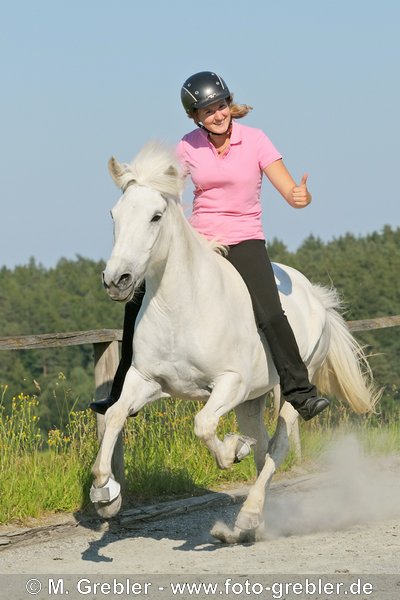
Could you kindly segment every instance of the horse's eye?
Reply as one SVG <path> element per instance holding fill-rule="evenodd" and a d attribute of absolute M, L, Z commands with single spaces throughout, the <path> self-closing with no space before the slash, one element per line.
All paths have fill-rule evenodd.
<path fill-rule="evenodd" d="M 152 217 L 151 222 L 156 222 L 160 220 L 162 216 L 162 214 L 161 213 L 157 213 Z"/>

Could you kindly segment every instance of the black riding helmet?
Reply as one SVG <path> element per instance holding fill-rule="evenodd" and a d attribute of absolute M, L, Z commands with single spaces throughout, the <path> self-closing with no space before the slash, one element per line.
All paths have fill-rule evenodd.
<path fill-rule="evenodd" d="M 181 100 L 187 114 L 191 117 L 191 112 L 195 109 L 204 108 L 209 105 L 220 100 L 229 98 L 231 94 L 224 80 L 220 76 L 213 72 L 207 71 L 203 71 L 190 76 L 183 85 L 181 91 Z"/>

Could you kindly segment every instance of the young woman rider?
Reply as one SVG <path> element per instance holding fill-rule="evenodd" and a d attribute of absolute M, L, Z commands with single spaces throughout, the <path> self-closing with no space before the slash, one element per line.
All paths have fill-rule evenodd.
<path fill-rule="evenodd" d="M 181 98 L 185 111 L 198 127 L 182 138 L 177 147 L 178 155 L 195 186 L 193 208 L 190 221 L 194 228 L 202 234 L 227 246 L 228 250 L 227 258 L 240 273 L 249 289 L 258 326 L 265 336 L 280 378 L 281 392 L 285 400 L 291 403 L 305 421 L 313 418 L 329 405 L 328 400 L 319 396 L 315 387 L 309 380 L 307 369 L 301 358 L 294 335 L 281 305 L 272 267 L 267 252 L 262 224 L 260 195 L 263 173 L 287 202 L 294 208 L 304 208 L 312 201 L 307 186 L 307 175 L 303 176 L 300 185 L 296 183 L 284 165 L 282 157 L 265 134 L 261 130 L 245 126 L 236 122 L 251 110 L 249 106 L 235 104 L 225 80 L 213 72 L 206 71 L 194 74 L 186 80 L 181 89 Z M 120 396 L 125 375 L 131 364 L 134 323 L 141 304 L 141 297 L 126 304 L 121 360 L 109 398 L 91 403 L 91 409 L 103 414 Z"/>

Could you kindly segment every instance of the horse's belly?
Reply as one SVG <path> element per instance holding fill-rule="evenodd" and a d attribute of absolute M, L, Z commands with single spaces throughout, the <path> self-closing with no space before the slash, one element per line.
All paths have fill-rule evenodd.
<path fill-rule="evenodd" d="M 195 400 L 206 401 L 210 395 L 210 390 L 200 388 L 194 385 L 181 386 L 183 385 L 176 386 L 172 386 L 166 382 L 162 382 L 162 391 L 168 395 L 173 398 L 177 398 L 185 400 Z"/>

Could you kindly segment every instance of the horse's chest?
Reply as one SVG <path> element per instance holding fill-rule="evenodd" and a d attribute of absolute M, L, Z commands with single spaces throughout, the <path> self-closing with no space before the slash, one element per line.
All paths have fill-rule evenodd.
<path fill-rule="evenodd" d="M 203 397 L 208 386 L 208 382 L 205 381 L 204 374 L 199 371 L 196 367 L 184 360 L 172 361 L 164 361 L 159 364 L 157 371 L 154 375 L 160 382 L 164 390 L 173 395 L 188 396 L 192 397 L 196 396 Z"/>
<path fill-rule="evenodd" d="M 164 355 L 164 356 L 159 353 L 156 360 L 150 364 L 149 362 L 143 363 L 139 358 L 138 365 L 139 369 L 145 371 L 147 376 L 159 382 L 164 392 L 174 396 L 197 398 L 209 397 L 209 382 L 203 373 L 187 360 L 184 359 L 171 352 Z"/>

